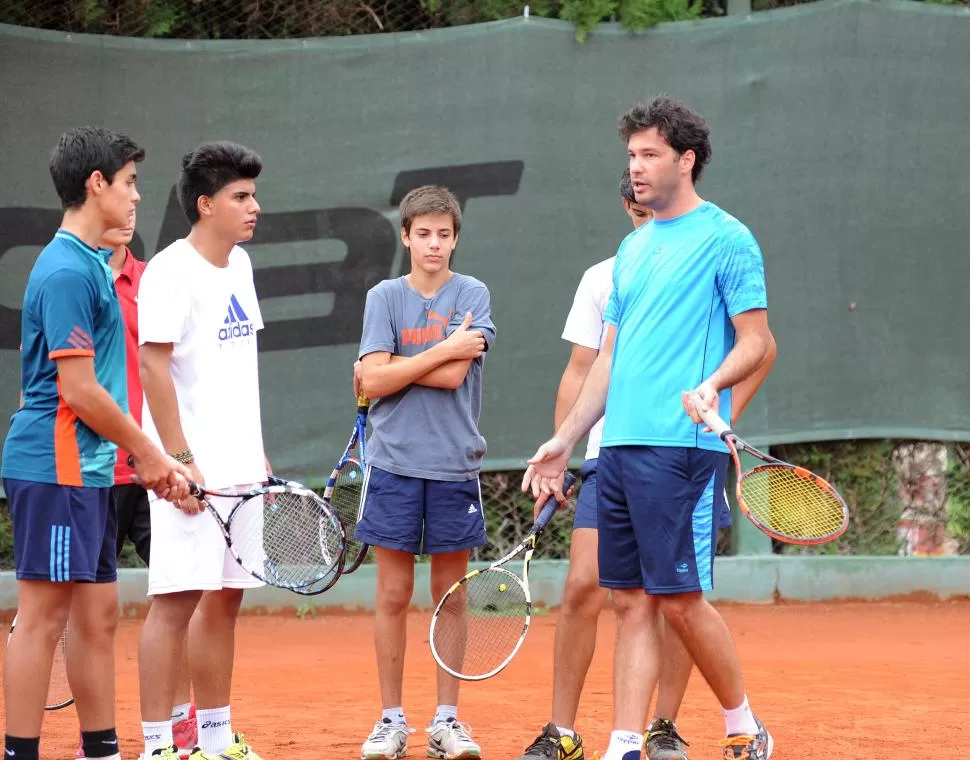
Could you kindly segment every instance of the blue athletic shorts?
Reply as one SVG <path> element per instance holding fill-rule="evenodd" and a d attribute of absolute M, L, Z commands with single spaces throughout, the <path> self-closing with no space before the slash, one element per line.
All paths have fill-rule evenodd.
<path fill-rule="evenodd" d="M 582 528 L 598 529 L 597 512 L 597 490 L 596 486 L 598 459 L 594 458 L 585 461 L 580 471 L 581 487 L 576 500 L 573 529 Z M 715 494 L 719 530 L 732 527 L 732 514 L 725 494 L 723 490 Z"/>
<path fill-rule="evenodd" d="M 580 471 L 581 486 L 576 501 L 573 529 L 584 528 L 597 529 L 597 485 L 596 487 L 598 459 L 594 458 L 585 461 Z"/>
<path fill-rule="evenodd" d="M 600 585 L 609 588 L 642 588 L 652 595 L 712 590 L 719 515 L 722 511 L 724 483 L 728 462 L 728 454 L 694 448 L 650 446 L 620 446 L 601 448 L 597 473 Z"/>
<path fill-rule="evenodd" d="M 458 482 L 432 480 L 398 475 L 368 465 L 363 486 L 362 514 L 356 528 L 356 537 L 367 544 L 414 554 L 442 554 L 474 548 L 486 544 L 486 537 L 479 479 Z"/>
<path fill-rule="evenodd" d="M 108 583 L 117 581 L 116 561 L 117 517 L 110 487 L 75 487 L 4 478 L 3 482 L 12 519 L 16 576 L 17 580 L 39 580 L 57 582 L 85 582 Z"/>

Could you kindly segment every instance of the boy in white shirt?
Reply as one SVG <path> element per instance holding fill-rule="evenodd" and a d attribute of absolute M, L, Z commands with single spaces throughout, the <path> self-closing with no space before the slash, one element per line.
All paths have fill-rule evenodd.
<path fill-rule="evenodd" d="M 188 466 L 195 481 L 215 489 L 251 486 L 266 480 L 268 468 L 264 455 L 260 415 L 257 348 L 257 332 L 263 327 L 248 254 L 236 244 L 252 239 L 260 208 L 255 198 L 255 181 L 263 167 L 259 156 L 241 145 L 225 142 L 202 144 L 183 158 L 177 196 L 193 230 L 150 259 L 139 291 L 140 372 L 146 399 L 143 424 L 145 431 L 176 459 Z M 157 504 L 152 507 L 152 539 L 148 594 L 155 597 L 142 631 L 139 660 L 145 756 L 176 760 L 170 718 L 179 648 L 188 631 L 190 667 L 196 698 L 200 749 L 191 756 L 196 760 L 219 756 L 240 760 L 256 758 L 241 734 L 232 732 L 229 707 L 235 624 L 244 589 L 262 585 L 233 562 L 215 520 L 201 514 L 201 504 L 191 496 L 175 505 Z M 233 504 L 232 499 L 208 500 L 224 517 Z"/>

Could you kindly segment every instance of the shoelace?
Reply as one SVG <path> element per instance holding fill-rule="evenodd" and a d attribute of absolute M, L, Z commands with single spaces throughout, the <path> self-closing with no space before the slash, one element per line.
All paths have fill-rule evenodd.
<path fill-rule="evenodd" d="M 725 748 L 730 747 L 746 747 L 758 737 L 751 735 L 732 735 L 720 741 L 720 746 Z"/>
<path fill-rule="evenodd" d="M 407 724 L 400 724 L 377 722 L 369 738 L 374 740 L 379 739 L 384 739 L 388 737 L 392 731 L 401 730 L 408 732 L 413 733 L 415 729 L 408 729 Z"/>
<path fill-rule="evenodd" d="M 676 751 L 680 749 L 678 742 L 684 746 L 690 746 L 688 742 L 681 737 L 671 723 L 662 723 L 657 729 L 653 730 L 648 733 L 648 741 L 654 740 L 660 749 Z"/>
<path fill-rule="evenodd" d="M 458 735 L 459 740 L 466 740 L 472 743 L 471 734 L 471 725 L 452 718 L 443 724 Z M 426 729 L 429 734 L 437 728 L 442 723 L 436 723 Z"/>
<path fill-rule="evenodd" d="M 471 740 L 471 725 L 457 720 L 452 720 L 450 723 L 452 730 L 459 734 L 460 738 Z"/>
<path fill-rule="evenodd" d="M 750 760 L 752 757 L 750 749 L 750 744 L 758 738 L 752 735 L 737 735 L 727 737 L 719 743 L 724 750 L 723 756 L 732 760 Z M 728 748 L 732 748 L 730 754 L 727 753 Z M 741 749 L 740 753 L 736 752 L 735 749 Z"/>
<path fill-rule="evenodd" d="M 561 743 L 556 738 L 543 733 L 526 749 L 525 754 L 527 755 L 531 754 L 533 750 L 539 750 L 547 757 L 558 757 L 558 749 Z"/>

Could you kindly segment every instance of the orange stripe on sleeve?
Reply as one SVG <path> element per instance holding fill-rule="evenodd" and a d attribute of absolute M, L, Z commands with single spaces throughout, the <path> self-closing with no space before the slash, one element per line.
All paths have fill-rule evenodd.
<path fill-rule="evenodd" d="M 49 358 L 53 360 L 66 357 L 78 356 L 95 357 L 95 351 L 88 349 L 75 348 L 73 349 L 60 349 L 49 352 Z"/>
<path fill-rule="evenodd" d="M 84 335 L 76 331 L 72 332 L 68 338 L 68 341 L 74 342 L 78 345 L 87 348 L 93 348 L 93 343 Z"/>
<path fill-rule="evenodd" d="M 77 440 L 77 416 L 64 400 L 61 391 L 59 377 L 57 381 L 58 393 L 58 405 L 55 422 L 54 436 L 55 465 L 57 481 L 59 485 L 82 487 L 83 483 L 80 464 L 80 455 Z"/>
<path fill-rule="evenodd" d="M 77 333 L 87 344 L 93 345 L 92 338 L 83 330 L 79 327 L 75 325 L 72 329 L 72 332 Z"/>

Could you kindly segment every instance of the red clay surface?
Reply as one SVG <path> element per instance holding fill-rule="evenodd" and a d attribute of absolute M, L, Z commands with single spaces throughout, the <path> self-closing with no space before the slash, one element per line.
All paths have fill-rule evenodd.
<path fill-rule="evenodd" d="M 874 760 L 905 757 L 944 759 L 964 757 L 970 744 L 970 601 L 786 604 L 762 606 L 720 605 L 739 646 L 751 703 L 776 738 L 775 760 L 812 758 Z M 329 615 L 301 620 L 293 613 L 240 618 L 232 721 L 265 760 L 353 760 L 380 710 L 371 635 L 371 618 L 366 615 Z M 514 760 L 548 718 L 551 689 L 551 654 L 556 611 L 537 617 L 519 657 L 506 671 L 490 681 L 463 685 L 460 717 L 470 724 L 486 759 Z M 410 757 L 425 756 L 422 728 L 434 712 L 434 665 L 427 643 L 430 613 L 413 612 L 410 619 L 405 681 L 405 710 L 418 732 L 412 737 Z M 613 618 L 608 609 L 601 618 L 599 644 L 581 704 L 578 730 L 584 735 L 588 758 L 605 750 L 610 731 Z M 136 650 L 141 620 L 122 619 L 118 639 L 118 726 L 123 756 L 134 760 L 140 751 Z M 689 743 L 691 760 L 720 757 L 717 742 L 724 729 L 717 703 L 695 670 L 678 723 Z M 41 757 L 72 759 L 77 745 L 77 721 L 72 707 L 45 716 Z"/>

